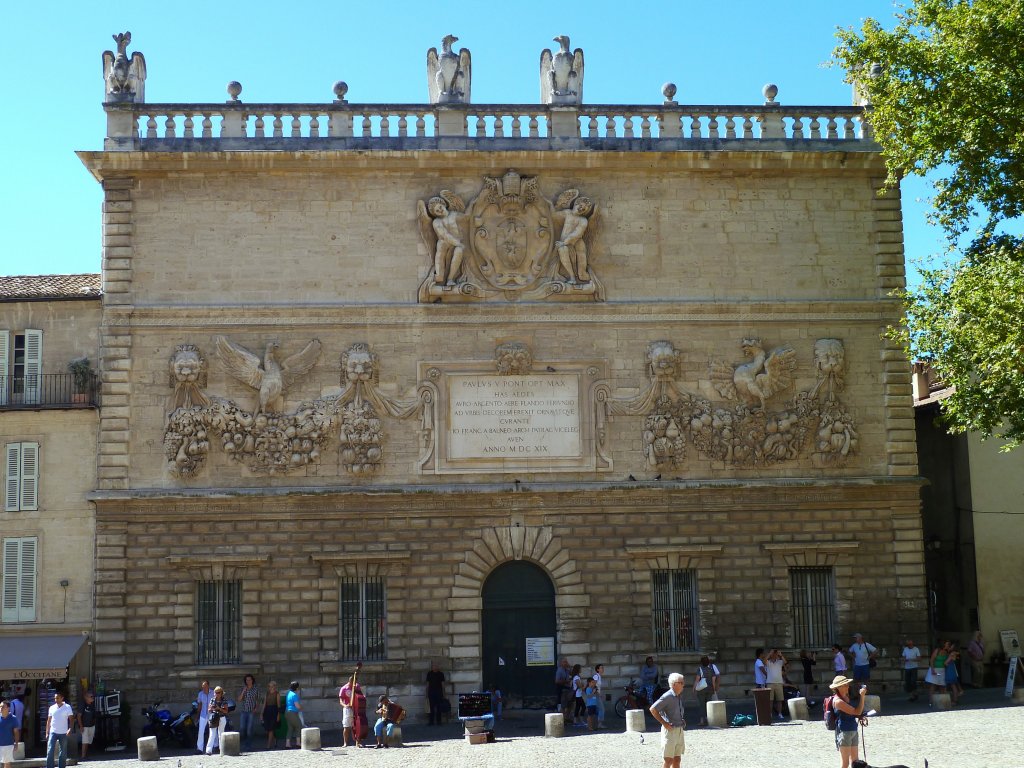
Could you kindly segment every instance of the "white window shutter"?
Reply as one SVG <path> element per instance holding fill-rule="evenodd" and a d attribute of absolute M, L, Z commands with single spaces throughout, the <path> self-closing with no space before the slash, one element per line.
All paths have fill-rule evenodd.
<path fill-rule="evenodd" d="M 38 509 L 38 498 L 39 468 L 38 459 L 39 447 L 38 443 L 21 443 L 21 474 L 20 507 L 21 511 L 34 511 Z"/>
<path fill-rule="evenodd" d="M 25 329 L 25 403 L 30 404 L 38 404 L 40 400 L 42 387 L 42 338 L 43 332 L 38 330 Z"/>
<path fill-rule="evenodd" d="M 37 540 L 33 538 L 23 538 L 21 542 L 21 575 L 19 597 L 19 616 L 18 621 L 34 621 L 36 617 L 36 586 Z"/>
<path fill-rule="evenodd" d="M 10 330 L 0 330 L 0 406 L 4 406 L 8 404 L 9 393 L 12 389 L 10 378 L 10 366 L 9 362 L 10 356 Z"/>
<path fill-rule="evenodd" d="M 18 511 L 20 507 L 21 453 L 21 443 L 11 443 L 6 445 L 6 453 L 5 502 L 5 511 Z"/>
<path fill-rule="evenodd" d="M 18 621 L 20 559 L 21 539 L 15 538 L 3 539 L 2 588 L 2 614 L 0 618 L 3 622 Z"/>

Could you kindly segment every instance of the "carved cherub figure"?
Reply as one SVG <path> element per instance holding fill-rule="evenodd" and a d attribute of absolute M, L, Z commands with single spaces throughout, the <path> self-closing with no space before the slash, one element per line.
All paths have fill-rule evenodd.
<path fill-rule="evenodd" d="M 433 247 L 434 263 L 433 281 L 437 284 L 454 285 L 461 274 L 464 251 L 461 228 L 461 223 L 465 210 L 465 205 L 459 197 L 449 190 L 442 190 L 439 195 L 431 198 L 426 203 L 418 200 L 417 207 L 422 237 L 427 245 Z"/>
<path fill-rule="evenodd" d="M 218 354 L 226 370 L 235 378 L 260 392 L 256 413 L 282 413 L 284 406 L 284 392 L 290 384 L 313 368 L 320 356 L 321 346 L 319 340 L 313 339 L 298 353 L 287 358 L 280 364 L 275 356 L 280 344 L 274 341 L 267 343 L 263 360 L 243 347 L 234 344 L 221 335 L 214 339 Z"/>
<path fill-rule="evenodd" d="M 563 220 L 560 238 L 554 243 L 561 267 L 571 285 L 586 284 L 592 280 L 589 271 L 587 246 L 584 237 L 587 232 L 591 217 L 595 210 L 595 205 L 591 199 L 580 195 L 578 189 L 570 189 L 561 194 L 555 203 L 556 215 L 560 215 Z"/>
<path fill-rule="evenodd" d="M 791 385 L 794 379 L 796 366 L 795 351 L 789 347 L 779 347 L 766 354 L 759 338 L 745 338 L 741 344 L 744 355 L 751 360 L 734 367 L 722 362 L 712 362 L 709 373 L 714 387 L 723 397 L 741 400 L 752 405 L 757 403 L 764 412 L 766 399 Z"/>
<path fill-rule="evenodd" d="M 210 405 L 210 400 L 202 390 L 206 385 L 206 363 L 197 346 L 190 344 L 182 344 L 177 347 L 169 362 L 170 384 L 174 389 L 171 407 L 172 411 L 178 408 L 204 407 Z"/>
<path fill-rule="evenodd" d="M 428 50 L 427 59 L 428 89 L 431 103 L 469 103 L 471 83 L 471 61 L 469 49 L 462 48 L 458 54 L 453 53 L 452 46 L 459 38 L 453 35 L 446 35 L 442 40 L 442 49 L 440 55 L 434 47 Z"/>

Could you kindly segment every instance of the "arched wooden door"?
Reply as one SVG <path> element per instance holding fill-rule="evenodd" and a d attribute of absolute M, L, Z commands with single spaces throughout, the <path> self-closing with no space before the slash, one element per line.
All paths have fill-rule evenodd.
<path fill-rule="evenodd" d="M 544 706 L 553 696 L 554 664 L 527 666 L 526 647 L 528 638 L 556 638 L 556 629 L 554 585 L 543 569 L 529 562 L 513 561 L 498 566 L 487 578 L 482 587 L 482 659 L 483 681 L 486 689 L 500 688 L 505 697 L 522 698 L 524 706 Z"/>

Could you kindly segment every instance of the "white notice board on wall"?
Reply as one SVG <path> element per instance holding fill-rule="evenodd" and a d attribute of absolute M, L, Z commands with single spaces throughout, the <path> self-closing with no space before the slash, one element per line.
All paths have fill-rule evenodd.
<path fill-rule="evenodd" d="M 554 637 L 541 637 L 529 638 L 525 638 L 526 650 L 526 666 L 549 666 L 554 665 L 555 661 L 554 650 Z"/>

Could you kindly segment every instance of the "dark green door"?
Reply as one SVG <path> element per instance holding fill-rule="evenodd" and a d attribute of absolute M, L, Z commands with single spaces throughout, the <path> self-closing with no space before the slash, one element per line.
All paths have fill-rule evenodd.
<path fill-rule="evenodd" d="M 541 707 L 549 703 L 553 695 L 554 665 L 526 666 L 526 638 L 554 638 L 556 633 L 554 587 L 546 573 L 536 565 L 521 561 L 514 561 L 499 566 L 487 577 L 482 590 L 483 615 L 482 620 L 483 673 L 485 688 L 500 688 L 506 700 L 510 697 L 523 700 L 523 705 Z"/>

